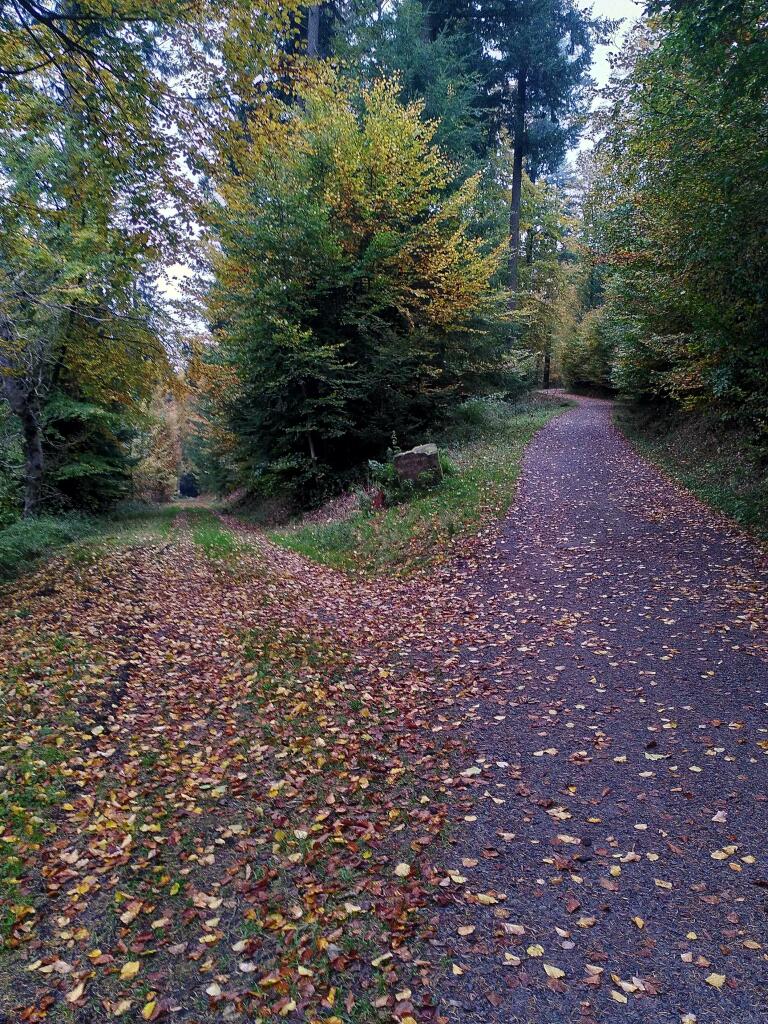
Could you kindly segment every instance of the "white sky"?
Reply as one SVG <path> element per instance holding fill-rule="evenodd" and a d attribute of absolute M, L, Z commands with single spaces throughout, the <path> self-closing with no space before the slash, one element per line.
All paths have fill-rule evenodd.
<path fill-rule="evenodd" d="M 597 47 L 593 67 L 593 74 L 599 86 L 607 84 L 609 73 L 609 54 L 619 49 L 624 36 L 631 25 L 643 12 L 643 4 L 634 0 L 593 0 L 593 10 L 596 15 L 607 17 L 611 19 L 624 19 L 616 35 L 615 41 L 611 45 Z"/>

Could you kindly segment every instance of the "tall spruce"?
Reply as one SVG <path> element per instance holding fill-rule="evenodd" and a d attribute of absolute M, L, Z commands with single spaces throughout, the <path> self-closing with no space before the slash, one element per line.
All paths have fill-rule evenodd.
<path fill-rule="evenodd" d="M 590 70 L 596 43 L 607 40 L 616 23 L 595 17 L 572 0 L 438 0 L 432 7 L 433 32 L 452 26 L 471 41 L 468 49 L 478 73 L 482 75 L 486 96 L 486 109 L 496 135 L 507 131 L 513 143 L 513 161 L 510 202 L 508 275 L 511 308 L 517 307 L 520 281 L 519 267 L 521 244 L 521 205 L 524 168 L 534 183 L 542 172 L 556 169 L 582 130 L 591 95 Z"/>

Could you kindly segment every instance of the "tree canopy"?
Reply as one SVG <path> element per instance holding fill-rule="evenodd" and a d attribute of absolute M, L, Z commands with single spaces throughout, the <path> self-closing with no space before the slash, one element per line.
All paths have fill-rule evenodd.
<path fill-rule="evenodd" d="M 50 4 L 22 1 L 0 4 L 0 475 L 3 509 L 102 508 L 128 492 L 171 493 L 171 478 L 186 469 L 219 488 L 286 488 L 303 504 L 359 476 L 393 444 L 422 440 L 465 398 L 494 391 L 509 394 L 552 379 L 719 410 L 726 418 L 765 427 L 767 56 L 765 9 L 757 0 L 689 4 L 649 0 L 590 122 L 593 51 L 616 27 L 570 0 L 458 0 L 337 3 L 192 4 L 181 1 Z M 597 145 L 573 167 L 563 162 L 589 121 Z M 182 266 L 182 286 L 169 285 L 169 270 Z"/>

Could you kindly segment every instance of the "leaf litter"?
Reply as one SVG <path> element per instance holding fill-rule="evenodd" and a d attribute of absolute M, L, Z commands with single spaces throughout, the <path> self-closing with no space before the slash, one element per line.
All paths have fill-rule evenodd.
<path fill-rule="evenodd" d="M 229 520 L 238 540 L 235 557 L 215 563 L 195 546 L 184 524 L 171 545 L 116 549 L 93 561 L 52 564 L 14 587 L 0 629 L 8 653 L 2 707 L 3 923 L 7 955 L 0 1000 L 18 1021 L 45 1021 L 66 1005 L 77 1020 L 384 1022 L 502 1022 L 524 1011 L 543 1024 L 573 1012 L 588 1020 L 714 1019 L 712 1013 L 752 1024 L 766 965 L 765 770 L 768 749 L 764 622 L 765 568 L 747 542 L 682 495 L 636 458 L 611 428 L 607 404 L 585 401 L 539 434 L 529 452 L 517 511 L 498 529 L 490 523 L 449 564 L 407 580 L 363 582 L 308 563 Z"/>

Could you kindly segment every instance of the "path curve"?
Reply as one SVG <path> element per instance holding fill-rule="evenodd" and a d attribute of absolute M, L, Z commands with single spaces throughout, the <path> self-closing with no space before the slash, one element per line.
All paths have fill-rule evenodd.
<path fill-rule="evenodd" d="M 461 585 L 466 614 L 460 671 L 479 673 L 490 693 L 476 708 L 473 738 L 483 775 L 471 779 L 478 806 L 456 832 L 450 867 L 468 876 L 467 889 L 506 895 L 496 906 L 468 905 L 466 895 L 442 896 L 441 938 L 448 966 L 440 983 L 442 1017 L 463 1024 L 561 1024 L 578 1021 L 678 1024 L 690 1013 L 697 1024 L 768 1023 L 768 801 L 768 662 L 765 649 L 766 561 L 755 546 L 638 457 L 613 426 L 611 402 L 580 398 L 578 407 L 553 420 L 532 442 L 525 460 L 519 499 L 496 541 Z M 549 979 L 544 963 L 566 973 Z M 457 929 L 474 925 L 476 931 L 462 938 Z"/>

